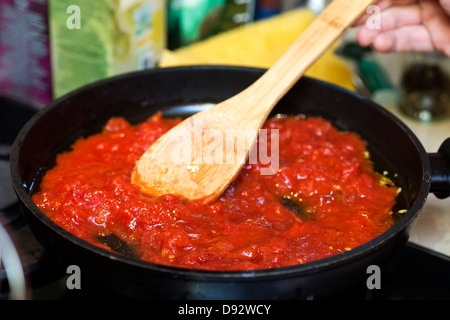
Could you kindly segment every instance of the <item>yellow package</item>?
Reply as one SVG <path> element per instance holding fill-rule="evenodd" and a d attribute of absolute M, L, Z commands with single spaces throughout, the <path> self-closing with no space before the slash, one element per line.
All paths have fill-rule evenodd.
<path fill-rule="evenodd" d="M 173 51 L 165 50 L 160 63 L 161 67 L 175 66 L 180 65 L 213 64 L 235 65 L 266 68 L 270 67 L 283 53 L 288 47 L 308 26 L 315 19 L 315 14 L 307 8 L 301 8 L 286 12 L 275 17 L 263 20 L 231 30 L 207 39 Z M 352 73 L 346 62 L 334 53 L 334 49 L 330 49 L 307 71 L 306 75 L 327 81 L 344 87 L 353 90 Z"/>

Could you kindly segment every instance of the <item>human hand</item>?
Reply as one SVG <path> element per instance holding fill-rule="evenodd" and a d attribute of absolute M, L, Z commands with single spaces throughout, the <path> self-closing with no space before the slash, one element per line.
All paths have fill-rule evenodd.
<path fill-rule="evenodd" d="M 384 52 L 412 52 L 410 51 L 423 52 L 440 51 L 450 57 L 450 0 L 380 0 L 375 4 L 381 9 L 380 18 L 381 23 L 379 28 L 373 28 L 369 24 L 365 23 L 370 15 L 363 16 L 356 24 L 360 26 L 357 35 L 357 40 L 361 46 L 367 46 L 371 44 L 377 51 Z"/>

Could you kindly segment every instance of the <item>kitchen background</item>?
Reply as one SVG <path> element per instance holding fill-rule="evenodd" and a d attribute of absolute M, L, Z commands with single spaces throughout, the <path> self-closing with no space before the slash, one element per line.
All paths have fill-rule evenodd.
<path fill-rule="evenodd" d="M 81 0 L 0 0 L 0 154 L 2 161 L 0 223 L 8 225 L 7 212 L 12 205 L 7 165 L 3 166 L 14 134 L 32 114 L 57 98 L 83 85 L 122 73 L 151 68 L 161 68 L 180 65 L 207 64 L 238 65 L 267 68 L 276 60 L 287 47 L 309 24 L 328 2 L 324 0 Z M 377 102 L 398 116 L 416 133 L 428 152 L 436 152 L 442 142 L 450 136 L 450 100 L 449 59 L 438 54 L 380 54 L 358 46 L 355 41 L 356 30 L 352 29 L 345 33 L 341 40 L 310 68 L 306 75 L 325 80 L 358 92 Z M 450 259 L 450 199 L 439 200 L 431 194 L 413 230 L 410 243 L 444 260 Z M 7 130 L 14 126 L 13 134 Z"/>

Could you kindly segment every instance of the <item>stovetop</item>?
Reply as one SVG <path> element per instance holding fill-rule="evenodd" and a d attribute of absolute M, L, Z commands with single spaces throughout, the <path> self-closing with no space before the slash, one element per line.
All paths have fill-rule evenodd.
<path fill-rule="evenodd" d="M 11 293 L 13 289 L 3 268 L 4 262 L 0 263 L 0 300 L 19 298 L 28 299 L 72 300 L 83 299 L 95 299 L 108 297 L 115 298 L 121 298 L 120 294 L 107 291 L 93 281 L 85 284 L 82 290 L 69 290 L 65 284 L 67 275 L 66 271 L 56 258 L 49 255 L 34 237 L 23 216 L 12 189 L 9 172 L 9 150 L 16 136 L 25 123 L 36 111 L 28 106 L 0 97 L 0 225 L 10 238 L 16 251 L 20 257 L 23 273 L 26 280 L 26 292 L 22 292 L 24 296 L 16 296 Z M 391 262 L 382 270 L 381 281 L 381 289 L 368 290 L 365 283 L 350 292 L 345 292 L 339 297 L 351 300 L 409 300 L 450 299 L 450 258 L 410 242 L 405 245 Z M 5 244 L 1 242 L 0 249 Z"/>

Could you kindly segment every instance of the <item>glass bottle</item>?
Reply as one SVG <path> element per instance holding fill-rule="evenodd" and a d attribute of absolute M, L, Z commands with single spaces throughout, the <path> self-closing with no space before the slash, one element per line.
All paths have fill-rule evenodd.
<path fill-rule="evenodd" d="M 435 52 L 431 53 L 413 53 L 408 57 L 408 61 L 401 78 L 400 109 L 403 113 L 413 118 L 426 122 L 441 119 L 450 115 L 450 87 L 449 68 L 450 62 L 449 58 L 440 53 Z"/>

